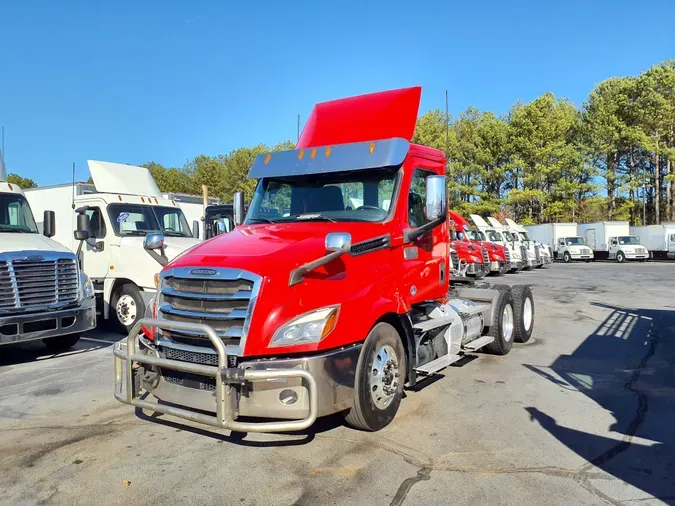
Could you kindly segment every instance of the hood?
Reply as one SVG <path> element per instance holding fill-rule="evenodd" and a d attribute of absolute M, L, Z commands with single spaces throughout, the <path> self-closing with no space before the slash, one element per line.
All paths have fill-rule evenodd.
<path fill-rule="evenodd" d="M 199 239 L 184 237 L 165 237 L 164 246 L 165 244 L 165 252 L 169 260 L 173 259 L 181 253 L 201 242 Z M 131 236 L 127 237 L 122 237 L 120 241 L 120 247 L 127 247 L 143 249 L 144 237 L 136 236 Z"/>
<path fill-rule="evenodd" d="M 372 223 L 313 223 L 289 223 L 242 226 L 236 227 L 232 232 L 217 236 L 202 243 L 171 263 L 168 267 L 193 266 L 225 267 L 245 270 L 263 276 L 281 275 L 286 278 L 293 269 L 326 254 L 325 243 L 326 234 L 332 232 L 343 232 L 348 228 L 352 236 L 352 244 L 382 236 L 384 225 Z M 274 255 L 273 262 L 269 261 L 270 255 Z"/>
<path fill-rule="evenodd" d="M 16 251 L 51 251 L 67 253 L 73 252 L 61 244 L 43 235 L 35 233 L 30 234 L 26 233 L 0 233 L 0 253 L 4 253 Z"/>

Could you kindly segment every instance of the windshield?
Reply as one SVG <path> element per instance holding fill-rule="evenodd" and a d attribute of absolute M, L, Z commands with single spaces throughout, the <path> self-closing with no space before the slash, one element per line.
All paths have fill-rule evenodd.
<path fill-rule="evenodd" d="M 27 201 L 23 195 L 19 194 L 14 194 L 0 193 L 0 232 L 19 233 L 38 233 L 37 228 L 31 210 Z"/>
<path fill-rule="evenodd" d="M 398 167 L 373 170 L 341 172 L 277 178 L 261 178 L 254 195 L 246 219 L 246 224 L 309 221 L 337 221 L 380 222 L 386 219 L 393 199 Z"/>
<path fill-rule="evenodd" d="M 519 232 L 519 234 L 521 238 L 522 241 L 530 241 L 530 239 L 526 232 Z"/>
<path fill-rule="evenodd" d="M 503 231 L 503 235 L 506 239 L 508 241 L 514 241 L 518 240 L 517 237 L 516 237 L 508 231 Z"/>
<path fill-rule="evenodd" d="M 490 241 L 495 242 L 504 242 L 504 240 L 499 232 L 492 230 L 488 230 L 487 232 L 487 236 L 488 236 Z"/>
<path fill-rule="evenodd" d="M 123 236 L 144 236 L 149 233 L 160 232 L 167 236 L 184 237 L 192 237 L 191 233 L 183 212 L 180 208 L 152 206 L 120 203 L 108 205 L 108 212 L 116 235 Z"/>
<path fill-rule="evenodd" d="M 584 239 L 581 237 L 571 237 L 566 239 L 568 245 L 584 245 L 585 243 Z"/>
<path fill-rule="evenodd" d="M 617 238 L 620 245 L 636 245 L 640 243 L 638 238 L 634 236 L 621 236 Z"/>
<path fill-rule="evenodd" d="M 466 233 L 469 239 L 473 241 L 477 241 L 484 240 L 484 238 L 479 235 L 479 233 L 475 231 L 470 230 L 466 232 Z"/>
<path fill-rule="evenodd" d="M 478 235 L 480 240 L 485 241 L 487 240 L 486 237 L 485 233 L 481 231 L 476 231 L 476 232 Z"/>

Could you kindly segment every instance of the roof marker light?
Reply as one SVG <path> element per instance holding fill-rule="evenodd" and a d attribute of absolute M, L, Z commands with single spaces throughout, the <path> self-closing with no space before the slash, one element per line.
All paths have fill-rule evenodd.
<path fill-rule="evenodd" d="M 13 188 L 11 184 L 9 182 L 7 185 L 10 191 L 13 191 Z"/>
<path fill-rule="evenodd" d="M 271 153 L 268 153 L 265 159 L 264 163 L 267 165 L 271 158 Z"/>
<path fill-rule="evenodd" d="M 374 152 L 375 148 L 375 142 L 372 142 L 370 145 L 369 149 L 369 153 L 372 154 Z"/>
<path fill-rule="evenodd" d="M 143 197 L 141 197 L 142 202 L 145 203 L 145 198 Z"/>
<path fill-rule="evenodd" d="M 302 160 L 304 156 L 304 150 L 300 150 L 298 154 L 298 160 Z"/>
<path fill-rule="evenodd" d="M 122 201 L 122 197 L 123 196 L 119 195 L 118 196 L 119 201 Z"/>
<path fill-rule="evenodd" d="M 327 159 L 330 155 L 332 150 L 332 147 L 327 147 L 325 152 L 325 156 Z"/>
<path fill-rule="evenodd" d="M 316 149 L 315 147 L 314 149 L 312 149 L 310 156 L 311 159 L 314 159 L 316 155 L 317 150 Z"/>

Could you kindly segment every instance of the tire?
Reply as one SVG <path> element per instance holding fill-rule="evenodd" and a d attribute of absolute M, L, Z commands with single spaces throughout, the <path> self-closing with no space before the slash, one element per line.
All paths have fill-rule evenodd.
<path fill-rule="evenodd" d="M 618 251 L 616 257 L 616 261 L 619 263 L 624 263 L 626 259 L 625 256 L 625 255 L 622 251 Z"/>
<path fill-rule="evenodd" d="M 496 303 L 495 314 L 497 320 L 496 324 L 490 327 L 488 334 L 496 339 L 491 343 L 485 346 L 485 350 L 490 353 L 497 355 L 505 355 L 509 353 L 513 344 L 514 330 L 514 313 L 512 291 L 501 291 Z M 507 314 L 510 313 L 510 318 Z"/>
<path fill-rule="evenodd" d="M 533 294 L 529 286 L 523 285 L 515 285 L 512 289 L 512 293 L 514 316 L 514 338 L 516 342 L 525 343 L 530 340 L 533 330 L 535 319 L 535 310 Z"/>
<path fill-rule="evenodd" d="M 119 332 L 125 334 L 129 332 L 137 321 L 143 317 L 145 313 L 145 304 L 140 289 L 134 284 L 128 283 L 123 285 L 114 292 L 111 299 L 110 310 L 110 321 L 112 326 Z"/>
<path fill-rule="evenodd" d="M 388 323 L 379 323 L 373 327 L 366 339 L 360 354 L 356 370 L 355 383 L 355 394 L 352 407 L 345 416 L 346 423 L 356 429 L 366 431 L 377 431 L 387 426 L 394 418 L 398 410 L 403 394 L 406 370 L 406 355 L 400 336 L 396 329 Z M 394 392 L 385 395 L 381 387 L 388 385 Z M 396 368 L 385 373 L 388 363 L 391 367 L 392 358 Z M 378 356 L 382 359 L 383 353 L 388 353 L 391 358 L 384 360 L 378 360 Z M 376 403 L 377 393 L 383 393 L 379 399 Z M 372 374 L 377 370 L 379 374 Z"/>
<path fill-rule="evenodd" d="M 571 261 L 571 257 L 570 253 L 566 251 L 563 255 L 563 261 L 566 263 L 570 263 Z"/>
<path fill-rule="evenodd" d="M 544 266 L 543 262 L 542 264 L 536 266 L 537 269 L 540 269 L 544 267 Z"/>
<path fill-rule="evenodd" d="M 59 336 L 48 338 L 42 339 L 43 344 L 51 351 L 56 352 L 61 351 L 72 348 L 80 339 L 80 334 L 70 334 L 68 335 Z"/>

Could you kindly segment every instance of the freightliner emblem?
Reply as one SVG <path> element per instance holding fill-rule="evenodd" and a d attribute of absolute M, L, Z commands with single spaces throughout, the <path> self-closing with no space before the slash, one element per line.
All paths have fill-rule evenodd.
<path fill-rule="evenodd" d="M 190 272 L 191 275 L 207 276 L 211 276 L 215 275 L 219 272 L 218 271 L 214 269 L 201 268 L 197 269 L 192 269 Z"/>
<path fill-rule="evenodd" d="M 23 259 L 25 261 L 42 261 L 44 260 L 44 256 L 38 255 L 31 255 L 33 256 L 28 256 Z"/>

